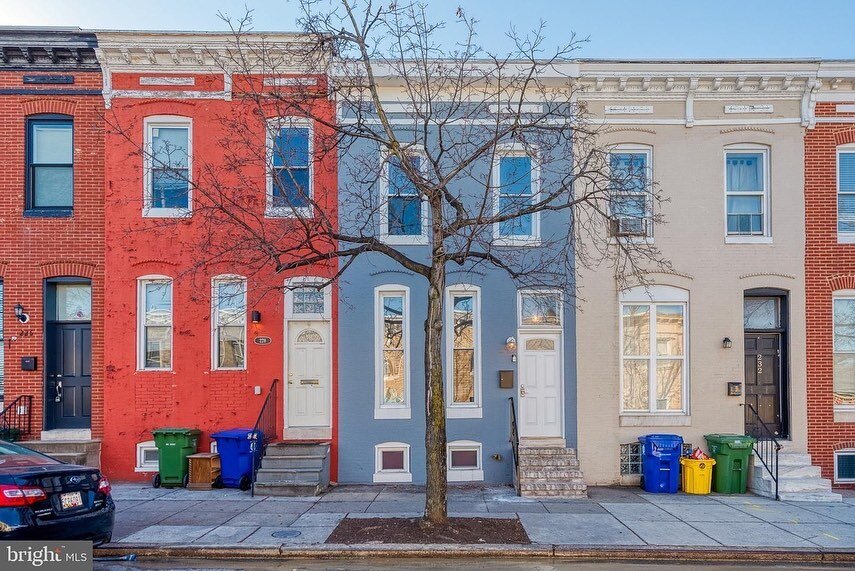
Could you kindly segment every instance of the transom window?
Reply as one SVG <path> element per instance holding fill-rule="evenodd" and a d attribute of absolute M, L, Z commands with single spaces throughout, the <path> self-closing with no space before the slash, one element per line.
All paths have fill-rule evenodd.
<path fill-rule="evenodd" d="M 66 116 L 47 115 L 30 118 L 27 122 L 27 180 L 26 209 L 32 211 L 67 210 L 73 208 L 73 120 Z"/>
<path fill-rule="evenodd" d="M 394 243 L 424 243 L 426 237 L 424 219 L 424 205 L 412 180 L 406 175 L 398 157 L 390 156 L 386 162 L 386 194 L 384 207 L 386 212 L 384 234 L 387 241 Z M 424 158 L 420 153 L 415 152 L 408 155 L 408 159 L 413 170 L 418 171 L 422 169 Z"/>
<path fill-rule="evenodd" d="M 323 290 L 316 287 L 300 287 L 293 290 L 293 312 L 296 314 L 324 314 L 324 305 L 325 295 Z"/>
<path fill-rule="evenodd" d="M 647 298 L 656 301 L 644 301 L 644 295 L 637 287 L 624 295 L 621 307 L 622 404 L 622 412 L 665 413 L 681 412 L 685 410 L 685 388 L 687 377 L 686 363 L 687 301 L 686 295 L 676 288 L 655 285 Z"/>
<path fill-rule="evenodd" d="M 150 216 L 182 216 L 188 214 L 191 208 L 190 176 L 191 146 L 191 120 L 183 117 L 164 117 L 146 119 L 145 202 L 145 215 Z"/>
<path fill-rule="evenodd" d="M 56 312 L 55 319 L 59 321 L 90 321 L 92 314 L 92 305 L 91 286 L 87 284 L 65 284 L 59 283 L 55 285 L 56 299 Z"/>
<path fill-rule="evenodd" d="M 218 369 L 244 369 L 246 364 L 246 281 L 239 278 L 220 278 L 214 280 L 213 285 L 214 358 L 214 367 Z"/>
<path fill-rule="evenodd" d="M 376 297 L 376 333 L 377 377 L 375 418 L 409 418 L 409 324 L 407 290 L 385 286 L 377 289 Z"/>
<path fill-rule="evenodd" d="M 846 236 L 848 241 L 855 241 L 855 145 L 848 145 L 839 148 L 837 155 L 837 167 L 838 171 L 837 182 L 837 234 Z"/>
<path fill-rule="evenodd" d="M 651 233 L 652 228 L 651 174 L 651 153 L 649 149 L 635 149 L 619 147 L 609 155 L 610 173 L 613 186 L 610 204 L 611 214 L 614 226 L 613 234 L 620 236 L 644 236 Z"/>
<path fill-rule="evenodd" d="M 532 290 L 534 291 L 521 291 L 519 296 L 520 302 L 520 326 L 536 326 L 559 327 L 562 323 L 562 298 L 559 292 Z"/>
<path fill-rule="evenodd" d="M 534 159 L 527 151 L 520 149 L 501 152 L 494 166 L 493 178 L 496 184 L 495 195 L 495 214 L 512 216 L 532 206 L 537 196 L 539 183 L 537 169 Z M 505 243 L 528 242 L 538 239 L 539 231 L 539 217 L 537 212 L 517 215 L 496 225 L 495 233 L 498 240 Z"/>
<path fill-rule="evenodd" d="M 170 369 L 172 365 L 172 282 L 169 278 L 141 279 L 139 283 L 140 295 L 140 323 L 139 327 L 140 335 L 140 361 L 139 368 L 146 370 Z"/>
<path fill-rule="evenodd" d="M 312 216 L 313 181 L 312 164 L 312 131 L 310 122 L 305 119 L 289 118 L 270 121 L 268 128 L 269 166 L 267 185 L 267 216 Z"/>
<path fill-rule="evenodd" d="M 779 298 L 771 297 L 744 297 L 744 329 L 749 330 L 761 330 L 776 329 L 781 327 Z"/>
<path fill-rule="evenodd" d="M 833 380 L 833 403 L 836 408 L 855 409 L 855 290 L 836 291 L 833 301 L 833 349 L 834 357 Z"/>
<path fill-rule="evenodd" d="M 768 236 L 768 154 L 767 150 L 749 149 L 734 149 L 725 153 L 726 187 L 726 227 L 728 236 Z"/>

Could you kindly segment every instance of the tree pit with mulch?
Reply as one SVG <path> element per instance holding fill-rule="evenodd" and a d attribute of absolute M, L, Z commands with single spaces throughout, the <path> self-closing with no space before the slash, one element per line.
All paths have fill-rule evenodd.
<path fill-rule="evenodd" d="M 344 518 L 325 542 L 330 544 L 527 544 L 531 542 L 518 518 L 474 518 L 449 518 L 446 524 L 429 524 L 422 518 Z"/>

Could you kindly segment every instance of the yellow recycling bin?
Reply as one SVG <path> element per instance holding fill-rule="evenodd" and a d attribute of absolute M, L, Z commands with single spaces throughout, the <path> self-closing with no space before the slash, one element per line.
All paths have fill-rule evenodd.
<path fill-rule="evenodd" d="M 714 459 L 704 459 L 698 460 L 686 457 L 679 458 L 682 466 L 682 489 L 685 493 L 692 494 L 709 494 L 711 489 L 712 473 L 712 468 L 716 463 Z"/>

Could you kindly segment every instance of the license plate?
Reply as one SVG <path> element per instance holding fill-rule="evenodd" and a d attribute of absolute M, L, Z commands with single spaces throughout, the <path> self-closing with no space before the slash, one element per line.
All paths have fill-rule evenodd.
<path fill-rule="evenodd" d="M 70 509 L 82 506 L 83 504 L 82 497 L 80 492 L 74 492 L 70 493 L 66 493 L 61 495 L 61 501 L 62 509 Z"/>

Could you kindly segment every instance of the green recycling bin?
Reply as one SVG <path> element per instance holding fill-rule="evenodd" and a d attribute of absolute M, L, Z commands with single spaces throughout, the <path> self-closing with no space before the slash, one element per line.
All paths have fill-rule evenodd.
<path fill-rule="evenodd" d="M 755 439 L 747 435 L 731 434 L 710 434 L 705 437 L 711 456 L 715 459 L 716 464 L 713 468 L 713 491 L 725 494 L 746 493 L 747 489 L 748 469 Z"/>
<path fill-rule="evenodd" d="M 169 487 L 181 486 L 186 487 L 189 479 L 187 456 L 196 453 L 198 440 L 201 432 L 195 429 L 177 428 L 160 428 L 152 432 L 158 452 L 159 471 L 154 477 L 152 483 L 155 488 L 162 486 Z"/>

